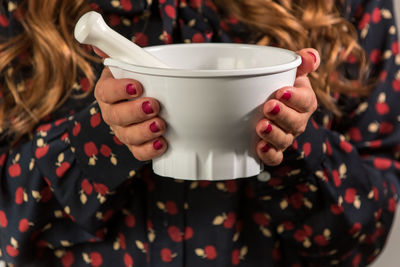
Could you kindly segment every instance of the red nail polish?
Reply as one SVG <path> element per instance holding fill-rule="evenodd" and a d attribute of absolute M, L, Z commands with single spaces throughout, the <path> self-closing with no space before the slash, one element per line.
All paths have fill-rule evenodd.
<path fill-rule="evenodd" d="M 264 131 L 264 133 L 267 134 L 271 132 L 272 131 L 272 127 L 269 123 L 267 127 Z"/>
<path fill-rule="evenodd" d="M 282 94 L 281 99 L 285 100 L 289 100 L 291 97 L 291 92 L 287 91 L 285 91 L 283 95 Z"/>
<path fill-rule="evenodd" d="M 151 131 L 151 132 L 155 133 L 159 131 L 160 130 L 157 125 L 156 122 L 152 122 L 149 127 Z"/>
<path fill-rule="evenodd" d="M 149 101 L 146 101 L 142 103 L 142 109 L 144 113 L 149 114 L 153 113 L 154 112 Z"/>
<path fill-rule="evenodd" d="M 311 55 L 313 58 L 315 64 L 317 60 L 317 59 L 315 54 L 309 51 L 307 53 Z"/>
<path fill-rule="evenodd" d="M 157 140 L 153 142 L 153 148 L 156 150 L 160 150 L 162 148 L 163 144 L 162 145 L 161 141 Z"/>
<path fill-rule="evenodd" d="M 276 104 L 272 110 L 270 112 L 271 114 L 276 115 L 280 112 L 280 108 L 278 104 Z"/>
<path fill-rule="evenodd" d="M 127 84 L 126 86 L 126 90 L 127 94 L 131 95 L 135 95 L 137 92 L 137 91 L 134 85 L 132 84 Z"/>
<path fill-rule="evenodd" d="M 304 64 L 305 60 L 303 56 L 299 56 L 301 57 L 301 64 Z"/>
<path fill-rule="evenodd" d="M 261 149 L 262 152 L 265 153 L 269 151 L 270 147 L 268 144 L 265 144 Z"/>

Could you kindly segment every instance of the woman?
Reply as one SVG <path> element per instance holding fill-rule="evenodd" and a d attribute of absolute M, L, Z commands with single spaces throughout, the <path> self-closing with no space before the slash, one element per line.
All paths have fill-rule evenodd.
<path fill-rule="evenodd" d="M 59 1 L 51 0 L 13 1 L 1 1 L 0 18 L 1 46 L 0 50 L 1 92 L 0 120 L 2 130 L 0 216 L 0 257 L 8 263 L 23 266 L 337 266 L 364 266 L 373 261 L 382 249 L 392 221 L 397 199 L 400 142 L 399 107 L 395 104 L 399 97 L 398 48 L 391 1 L 373 0 L 332 1 L 328 4 L 318 0 L 278 1 L 182 1 L 128 1 Z M 159 105 L 156 99 L 139 97 L 145 89 L 135 80 L 114 80 L 106 68 L 97 81 L 102 66 L 85 47 L 79 47 L 70 34 L 80 15 L 91 9 L 102 12 L 110 25 L 142 46 L 178 42 L 242 42 L 274 45 L 298 51 L 303 58 L 294 88 L 280 88 L 264 105 L 265 118 L 260 121 L 255 129 L 260 137 L 256 151 L 265 164 L 266 172 L 259 176 L 223 182 L 199 182 L 181 181 L 155 175 L 147 161 L 162 154 L 167 148 L 168 141 L 161 137 L 167 126 L 158 115 Z M 100 56 L 107 56 L 95 49 Z"/>

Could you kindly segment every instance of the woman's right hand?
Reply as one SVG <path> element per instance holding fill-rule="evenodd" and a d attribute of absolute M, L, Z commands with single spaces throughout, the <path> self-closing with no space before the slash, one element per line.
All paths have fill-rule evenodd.
<path fill-rule="evenodd" d="M 143 92 L 143 87 L 138 81 L 130 79 L 115 79 L 108 67 L 105 67 L 100 78 L 96 84 L 94 94 L 100 108 L 103 119 L 112 129 L 118 139 L 128 147 L 136 159 L 143 161 L 150 160 L 163 154 L 167 147 L 166 141 L 162 136 L 166 128 L 166 124 L 158 115 L 160 110 L 160 106 L 157 100 L 147 97 L 140 97 Z M 96 54 L 103 56 L 102 53 L 95 49 Z"/>

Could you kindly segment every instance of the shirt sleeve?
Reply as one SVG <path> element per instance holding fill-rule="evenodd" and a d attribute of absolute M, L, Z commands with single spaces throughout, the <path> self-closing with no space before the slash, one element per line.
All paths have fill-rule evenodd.
<path fill-rule="evenodd" d="M 112 209 L 118 210 L 118 206 L 123 199 L 123 192 L 116 194 L 116 190 L 136 174 L 147 162 L 142 162 L 135 159 L 126 146 L 119 141 L 108 126 L 102 121 L 98 105 L 94 103 L 82 111 L 71 117 L 63 118 L 50 123 L 39 126 L 36 130 L 32 145 L 32 151 L 37 167 L 54 193 L 55 197 L 68 213 L 73 220 L 90 229 L 98 229 L 103 220 L 102 213 Z"/>
<path fill-rule="evenodd" d="M 285 153 L 285 160 L 279 167 L 266 169 L 271 173 L 271 178 L 258 192 L 264 200 L 265 209 L 271 218 L 283 218 L 277 224 L 277 231 L 282 241 L 281 247 L 289 254 L 294 250 L 305 258 L 309 266 L 362 266 L 373 261 L 382 249 L 390 229 L 396 205 L 400 168 L 400 124 L 400 97 L 399 54 L 396 30 L 393 15 L 392 1 L 381 1 L 373 0 L 357 6 L 356 17 L 352 20 L 359 31 L 360 42 L 365 49 L 371 65 L 371 74 L 376 81 L 374 89 L 366 100 L 362 101 L 344 116 L 341 122 L 334 126 L 322 123 L 328 121 L 327 117 L 317 118 L 322 113 L 317 111 L 314 119 L 309 122 L 306 130 Z"/>
<path fill-rule="evenodd" d="M 121 209 L 128 187 L 123 185 L 130 183 L 138 170 L 148 163 L 136 160 L 127 148 L 115 136 L 108 126 L 102 121 L 99 106 L 95 103 L 81 110 L 74 108 L 81 106 L 82 98 L 73 98 L 68 101 L 75 113 L 69 113 L 39 124 L 30 138 L 25 138 L 12 147 L 6 142 L 1 143 L 0 154 L 0 257 L 9 262 L 13 262 L 18 255 L 30 255 L 31 251 L 18 251 L 22 249 L 28 249 L 34 246 L 56 248 L 64 245 L 69 240 L 80 242 L 97 241 L 105 235 L 98 232 L 111 220 L 115 211 Z M 0 38 L 2 42 L 20 32 L 16 15 L 18 8 L 16 1 L 0 1 Z M 64 240 L 64 244 L 60 244 L 60 240 Z"/>

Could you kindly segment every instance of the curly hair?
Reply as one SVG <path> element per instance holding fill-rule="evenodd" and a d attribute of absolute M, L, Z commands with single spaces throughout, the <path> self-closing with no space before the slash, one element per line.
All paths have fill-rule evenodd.
<path fill-rule="evenodd" d="M 13 13 L 24 12 L 20 19 L 24 32 L 4 43 L 0 43 L 0 72 L 3 80 L 0 89 L 2 96 L 0 108 L 0 129 L 3 135 L 11 136 L 14 141 L 32 132 L 36 124 L 55 110 L 70 96 L 79 71 L 93 84 L 94 75 L 90 64 L 96 59 L 75 41 L 72 35 L 74 25 L 80 16 L 90 9 L 86 0 L 26 0 Z M 358 45 L 356 28 L 340 15 L 339 8 L 343 6 L 343 0 L 329 1 L 307 0 L 214 0 L 215 4 L 221 9 L 223 14 L 235 17 L 240 21 L 248 25 L 253 33 L 260 37 L 256 42 L 261 45 L 275 45 L 295 51 L 307 47 L 313 47 L 321 53 L 321 67 L 309 76 L 315 92 L 321 104 L 339 116 L 340 111 L 332 99 L 332 92 L 348 94 L 368 94 L 368 87 L 364 82 L 368 67 L 363 49 Z M 360 72 L 356 81 L 334 74 L 350 55 L 358 61 Z M 31 69 L 29 78 L 21 77 L 21 70 Z"/>
<path fill-rule="evenodd" d="M 2 82 L 0 89 L 2 96 L 0 108 L 0 128 L 3 136 L 7 136 L 13 141 L 19 140 L 23 136 L 31 133 L 38 122 L 50 114 L 61 105 L 71 94 L 80 70 L 93 84 L 94 76 L 90 61 L 95 60 L 84 47 L 82 47 L 73 39 L 72 30 L 78 18 L 90 9 L 85 0 L 64 1 L 60 0 L 48 0 L 32 1 L 24 1 L 19 5 L 14 7 L 13 14 L 22 24 L 23 32 L 8 41 L 0 43 L 0 70 Z"/>
<path fill-rule="evenodd" d="M 259 45 L 273 45 L 295 51 L 309 47 L 317 49 L 321 57 L 321 64 L 318 70 L 309 75 L 311 83 L 320 103 L 331 111 L 337 116 L 341 116 L 341 112 L 332 97 L 333 93 L 338 93 L 364 96 L 369 93 L 372 82 L 367 81 L 369 67 L 365 53 L 358 41 L 357 31 L 353 25 L 340 15 L 343 8 L 344 0 L 329 0 L 325 1 L 315 0 L 216 0 L 217 4 L 227 16 L 232 16 L 249 26 L 253 32 L 260 36 Z M 340 76 L 338 69 L 346 63 L 350 55 L 353 62 L 357 62 L 359 71 L 358 76 L 352 78 Z"/>

